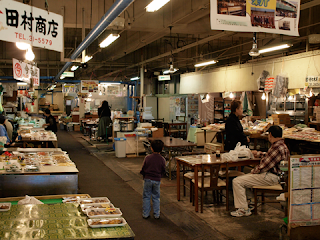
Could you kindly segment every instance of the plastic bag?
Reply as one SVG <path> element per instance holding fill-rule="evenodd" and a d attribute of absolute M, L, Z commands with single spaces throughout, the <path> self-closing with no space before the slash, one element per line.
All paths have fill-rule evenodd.
<path fill-rule="evenodd" d="M 34 197 L 31 197 L 27 195 L 26 194 L 25 198 L 19 201 L 18 200 L 18 205 L 22 205 L 35 204 L 43 204 L 43 203 Z"/>
<path fill-rule="evenodd" d="M 221 155 L 223 160 L 238 160 L 239 158 L 243 158 L 252 159 L 253 157 L 253 155 L 250 149 L 245 146 L 241 146 L 241 144 L 242 143 L 238 142 L 234 150 L 229 151 L 231 152 L 225 153 Z"/>
<path fill-rule="evenodd" d="M 270 75 L 268 71 L 265 70 L 264 69 L 257 80 L 258 88 L 260 90 L 264 90 L 265 88 L 265 82 L 266 80 L 269 76 Z"/>

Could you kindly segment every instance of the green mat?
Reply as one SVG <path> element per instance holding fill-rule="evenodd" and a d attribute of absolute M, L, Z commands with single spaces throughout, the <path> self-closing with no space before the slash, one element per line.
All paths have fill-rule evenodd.
<path fill-rule="evenodd" d="M 59 199 L 51 199 L 39 200 L 45 204 L 53 204 L 62 203 L 63 198 L 62 200 L 62 198 L 57 198 Z M 18 201 L 12 201 L 11 204 L 13 205 L 17 205 Z"/>

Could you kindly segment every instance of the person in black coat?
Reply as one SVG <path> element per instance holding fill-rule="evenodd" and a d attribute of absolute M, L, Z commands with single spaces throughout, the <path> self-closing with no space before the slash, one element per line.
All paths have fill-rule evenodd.
<path fill-rule="evenodd" d="M 111 136 L 112 128 L 110 127 L 111 121 L 111 113 L 109 105 L 107 101 L 105 99 L 102 103 L 101 107 L 98 108 L 99 123 L 98 126 L 98 134 L 97 132 L 98 137 L 104 140 L 105 138 L 106 140 L 108 136 Z"/>
<path fill-rule="evenodd" d="M 247 145 L 250 140 L 243 132 L 243 128 L 240 122 L 239 118 L 243 113 L 243 109 L 241 101 L 237 100 L 233 100 L 231 104 L 231 113 L 228 118 L 226 122 L 225 128 L 226 134 L 226 139 L 225 150 L 234 150 L 234 149 L 239 141 L 242 145 Z"/>
<path fill-rule="evenodd" d="M 57 132 L 57 124 L 55 118 L 51 115 L 51 111 L 49 109 L 45 109 L 44 114 L 46 118 L 46 125 L 45 123 L 42 127 L 46 128 L 44 129 L 49 131 L 50 131 L 50 130 L 55 133 Z"/>

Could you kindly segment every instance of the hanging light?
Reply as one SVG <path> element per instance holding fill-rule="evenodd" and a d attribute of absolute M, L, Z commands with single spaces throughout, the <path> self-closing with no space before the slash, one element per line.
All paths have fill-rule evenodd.
<path fill-rule="evenodd" d="M 266 100 L 266 95 L 264 91 L 261 97 L 262 100 Z"/>
<path fill-rule="evenodd" d="M 154 12 L 158 10 L 162 7 L 171 0 L 153 0 L 148 6 L 147 4 L 146 11 L 147 12 Z"/>
<path fill-rule="evenodd" d="M 90 92 L 88 96 L 89 98 L 93 96 L 92 95 Z"/>
<path fill-rule="evenodd" d="M 294 99 L 293 98 L 291 95 L 288 97 L 288 101 L 289 99 L 290 101 Z"/>
<path fill-rule="evenodd" d="M 218 62 L 219 61 L 213 60 L 211 61 L 210 61 L 199 63 L 194 65 L 194 67 L 200 67 L 214 64 Z"/>
<path fill-rule="evenodd" d="M 234 92 L 230 92 L 229 98 L 234 98 L 236 96 L 232 93 Z"/>
<path fill-rule="evenodd" d="M 253 44 L 252 48 L 249 52 L 249 55 L 253 57 L 256 57 L 260 55 L 259 48 L 258 50 L 257 43 L 256 34 L 254 31 L 253 36 Z"/>
<path fill-rule="evenodd" d="M 102 95 L 102 92 L 100 90 L 99 95 Z"/>
<path fill-rule="evenodd" d="M 259 50 L 259 53 L 262 54 L 268 52 L 279 50 L 288 48 L 292 46 L 292 44 L 285 43 L 287 44 L 283 44 L 276 46 L 267 48 Z"/>
<path fill-rule="evenodd" d="M 18 49 L 22 50 L 26 50 L 30 48 L 31 48 L 30 44 L 23 42 L 16 42 L 16 45 Z"/>
<path fill-rule="evenodd" d="M 129 79 L 132 81 L 135 81 L 140 79 L 140 77 L 134 77 Z"/>
<path fill-rule="evenodd" d="M 75 65 L 71 67 L 71 71 L 76 71 L 79 67 L 80 66 L 75 66 Z"/>
<path fill-rule="evenodd" d="M 31 48 L 30 48 L 28 49 L 27 50 L 25 56 L 26 60 L 31 61 L 33 61 L 35 57 L 35 56 Z"/>
<path fill-rule="evenodd" d="M 84 61 L 85 63 L 89 61 L 94 57 L 92 56 L 90 56 L 86 55 Z"/>
<path fill-rule="evenodd" d="M 111 34 L 106 38 L 99 44 L 100 48 L 104 48 L 108 46 L 113 42 L 121 36 L 118 34 Z"/>

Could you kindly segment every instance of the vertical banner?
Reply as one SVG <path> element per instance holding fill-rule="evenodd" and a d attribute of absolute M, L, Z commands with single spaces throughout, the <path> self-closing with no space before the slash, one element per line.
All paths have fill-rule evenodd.
<path fill-rule="evenodd" d="M 13 75 L 14 79 L 30 83 L 30 80 L 32 80 L 33 86 L 39 86 L 40 82 L 40 69 L 35 66 L 26 63 L 13 58 Z"/>
<path fill-rule="evenodd" d="M 210 15 L 211 21 L 211 29 L 216 30 L 222 30 L 246 32 L 261 32 L 281 34 L 295 36 L 299 36 L 298 29 L 300 10 L 300 0 L 295 1 L 293 0 L 240 0 L 236 1 L 222 0 L 211 0 L 211 11 Z"/>
<path fill-rule="evenodd" d="M 8 0 L 0 0 L 0 40 L 11 42 L 25 42 L 37 47 L 44 48 L 60 52 L 63 52 L 63 16 L 25 4 L 16 1 Z"/>

